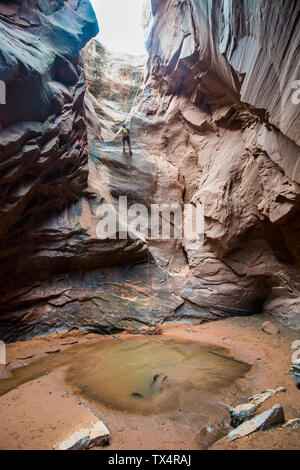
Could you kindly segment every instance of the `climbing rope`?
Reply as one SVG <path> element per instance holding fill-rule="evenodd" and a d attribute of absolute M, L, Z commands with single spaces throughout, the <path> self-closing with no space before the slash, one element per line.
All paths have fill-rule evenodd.
<path fill-rule="evenodd" d="M 154 293 L 152 275 L 151 252 L 148 246 L 148 259 L 147 261 L 148 265 L 149 279 L 151 310 L 150 314 L 151 322 L 151 327 L 155 326 L 154 325 Z M 155 335 L 162 334 L 162 329 L 155 327 L 151 330 L 146 330 L 142 329 L 140 330 L 131 328 L 127 328 L 127 333 L 137 334 L 135 333 L 144 334 L 153 334 Z M 136 204 L 135 200 L 132 182 L 132 157 L 133 156 L 129 155 L 129 169 L 130 183 L 131 193 L 133 204 Z M 130 126 L 132 116 L 134 107 L 132 106 L 131 110 L 128 114 L 125 122 Z M 141 90 L 138 88 L 135 98 L 134 98 L 133 102 L 134 104 Z M 117 136 L 120 131 L 114 135 Z"/>
<path fill-rule="evenodd" d="M 151 253 L 151 252 L 148 246 L 148 254 L 147 261 L 148 265 L 149 281 L 150 292 L 151 310 L 150 314 L 151 322 L 151 326 L 155 325 L 154 324 L 154 293 L 152 277 Z M 135 203 L 135 199 L 133 190 L 132 177 L 132 157 L 130 154 L 129 159 L 129 165 L 130 185 L 132 198 L 134 205 Z"/>

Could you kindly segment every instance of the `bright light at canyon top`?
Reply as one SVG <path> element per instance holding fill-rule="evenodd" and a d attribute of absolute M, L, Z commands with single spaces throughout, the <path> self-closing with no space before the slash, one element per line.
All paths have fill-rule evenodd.
<path fill-rule="evenodd" d="M 142 55 L 146 54 L 144 33 L 142 25 L 143 0 L 90 0 L 93 6 L 99 23 L 100 32 L 97 38 L 104 46 L 113 51 L 118 52 L 122 52 L 135 55 Z"/>

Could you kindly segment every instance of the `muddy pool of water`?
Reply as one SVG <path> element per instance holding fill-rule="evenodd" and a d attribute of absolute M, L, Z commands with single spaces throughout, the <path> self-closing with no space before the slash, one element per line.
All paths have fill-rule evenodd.
<path fill-rule="evenodd" d="M 222 403 L 228 391 L 233 388 L 236 380 L 244 376 L 250 369 L 249 365 L 227 357 L 217 348 L 207 348 L 196 342 L 190 342 L 167 338 L 146 336 L 101 341 L 90 344 L 78 345 L 56 355 L 45 357 L 27 366 L 13 370 L 10 377 L 0 381 L 0 396 L 22 384 L 35 379 L 59 367 L 64 367 L 66 382 L 72 390 L 87 399 L 101 404 L 109 408 L 127 412 L 146 415 L 167 413 L 171 411 L 197 412 L 202 411 L 207 415 Z"/>
<path fill-rule="evenodd" d="M 82 350 L 81 354 L 70 365 L 66 372 L 66 382 L 81 395 L 112 408 L 133 413 L 151 414 L 156 413 L 162 413 L 180 409 L 194 411 L 212 402 L 238 379 L 245 375 L 249 368 L 247 364 L 226 357 L 217 352 L 208 349 L 194 342 L 186 342 L 169 339 L 140 337 L 95 345 L 87 351 Z"/>

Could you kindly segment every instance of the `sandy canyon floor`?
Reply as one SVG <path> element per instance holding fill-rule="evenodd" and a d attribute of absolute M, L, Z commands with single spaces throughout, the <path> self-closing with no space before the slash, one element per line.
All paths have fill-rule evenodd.
<path fill-rule="evenodd" d="M 79 349 L 85 345 L 114 342 L 133 337 L 125 333 L 117 337 L 96 335 L 77 332 L 40 337 L 29 341 L 9 344 L 7 348 L 7 366 L 1 368 L 0 393 L 0 421 L 4 424 L 0 431 L 0 449 L 50 449 L 65 436 L 83 427 L 96 416 L 104 422 L 111 434 L 111 444 L 98 450 L 147 449 L 151 450 L 238 449 L 300 449 L 300 427 L 284 428 L 280 426 L 263 432 L 258 432 L 229 444 L 219 439 L 229 432 L 229 406 L 244 403 L 249 397 L 266 389 L 273 389 L 283 386 L 287 392 L 278 394 L 262 405 L 261 412 L 278 403 L 283 406 L 286 420 L 300 417 L 300 393 L 288 372 L 291 364 L 291 343 L 299 338 L 299 332 L 291 330 L 264 314 L 243 318 L 239 317 L 197 326 L 171 324 L 163 326 L 163 337 L 195 342 L 222 351 L 222 355 L 251 364 L 251 370 L 231 386 L 224 389 L 218 415 L 213 409 L 204 426 L 197 413 L 187 412 L 183 409 L 150 415 L 145 415 L 119 411 L 82 396 L 65 381 L 66 366 Z M 268 335 L 262 329 L 262 325 L 267 319 L 280 329 L 279 335 Z"/>

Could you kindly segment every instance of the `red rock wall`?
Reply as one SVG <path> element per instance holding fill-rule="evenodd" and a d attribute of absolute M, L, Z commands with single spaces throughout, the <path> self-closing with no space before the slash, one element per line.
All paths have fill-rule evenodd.
<path fill-rule="evenodd" d="M 300 105 L 295 103 L 293 98 L 295 82 L 300 77 L 299 62 L 299 22 L 300 6 L 298 1 L 247 0 L 241 1 L 178 0 L 174 1 L 152 0 L 145 15 L 145 23 L 148 28 L 147 46 L 149 54 L 147 83 L 135 119 L 135 128 L 143 132 L 152 148 L 158 154 L 157 162 L 168 161 L 177 171 L 178 179 L 184 186 L 183 203 L 203 203 L 205 210 L 205 246 L 194 252 L 185 239 L 182 244 L 188 258 L 189 276 L 180 295 L 188 302 L 210 312 L 249 313 L 263 310 L 274 314 L 293 326 L 300 328 L 300 224 L 300 185 L 299 119 Z"/>
<path fill-rule="evenodd" d="M 92 127 L 95 114 L 89 103 L 87 118 L 84 108 L 85 87 L 79 55 L 86 42 L 98 31 L 89 1 L 29 1 L 23 2 L 0 2 L 0 78 L 7 84 L 7 105 L 0 105 L 0 262 L 0 338 L 7 341 L 30 338 L 34 335 L 77 328 L 106 332 L 157 321 L 185 321 L 198 323 L 236 315 L 270 312 L 292 326 L 300 329 L 300 265 L 299 106 L 293 103 L 293 84 L 299 78 L 299 2 L 291 0 L 222 1 L 202 0 L 152 0 L 144 19 L 148 29 L 148 73 L 131 122 L 134 148 L 131 170 L 118 144 L 106 146 L 94 141 L 87 150 L 87 120 Z M 137 239 L 102 241 L 96 237 L 97 208 L 105 200 L 116 206 L 119 195 L 126 195 L 137 203 L 203 203 L 205 210 L 205 244 L 197 249 L 186 240 L 156 241 Z M 94 137 L 101 139 L 100 129 L 95 121 Z M 146 261 L 149 249 L 152 256 L 151 271 Z"/>
<path fill-rule="evenodd" d="M 87 187 L 88 169 L 88 146 L 85 111 L 83 106 L 86 87 L 79 58 L 80 51 L 89 39 L 98 33 L 98 25 L 89 1 L 62 0 L 52 1 L 25 0 L 21 1 L 0 2 L 0 79 L 6 84 L 6 104 L 0 105 L 0 169 L 1 175 L 0 198 L 0 228 L 1 296 L 6 297 L 13 294 L 15 288 L 46 276 L 61 263 L 54 255 L 54 243 L 56 250 L 63 237 L 55 227 L 54 216 L 79 199 Z M 65 239 L 75 236 L 71 229 Z"/>
<path fill-rule="evenodd" d="M 142 85 L 143 81 L 143 77 L 146 61 L 146 56 L 138 56 L 122 53 L 113 52 L 104 47 L 97 39 L 93 39 L 87 45 L 84 50 L 85 75 L 88 86 L 88 95 L 96 111 L 102 130 L 102 136 L 104 141 L 110 141 L 114 139 L 115 135 L 119 130 L 122 124 L 128 120 L 133 104 Z"/>
<path fill-rule="evenodd" d="M 120 299 L 123 281 L 123 270 L 114 267 L 146 259 L 147 253 L 141 240 L 101 241 L 96 237 L 97 207 L 103 200 L 103 181 L 106 177 L 99 167 L 98 152 L 92 141 L 88 144 L 87 123 L 92 136 L 101 139 L 101 129 L 91 102 L 85 102 L 86 88 L 81 51 L 89 40 L 98 33 L 98 25 L 89 0 L 29 0 L 23 1 L 0 2 L 0 79 L 6 86 L 6 104 L 0 104 L 0 258 L 1 265 L 0 282 L 0 338 L 6 341 L 28 338 L 43 333 L 80 327 L 89 327 L 104 331 L 112 329 L 122 315 L 128 316 L 128 310 Z M 140 312 L 140 304 L 133 311 Z"/>

